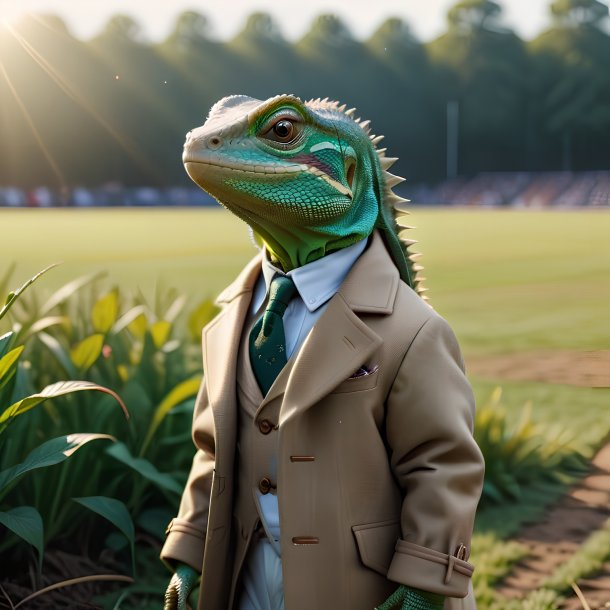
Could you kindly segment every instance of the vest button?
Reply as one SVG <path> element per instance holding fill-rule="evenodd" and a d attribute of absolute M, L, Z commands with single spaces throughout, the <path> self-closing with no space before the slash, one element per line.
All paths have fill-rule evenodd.
<path fill-rule="evenodd" d="M 262 494 L 267 494 L 272 489 L 276 487 L 271 483 L 271 480 L 267 477 L 263 477 L 259 482 L 259 490 L 260 490 Z"/>
<path fill-rule="evenodd" d="M 274 426 L 269 420 L 265 419 L 264 419 L 259 422 L 258 426 L 261 433 L 265 435 L 269 434 L 274 428 Z"/>

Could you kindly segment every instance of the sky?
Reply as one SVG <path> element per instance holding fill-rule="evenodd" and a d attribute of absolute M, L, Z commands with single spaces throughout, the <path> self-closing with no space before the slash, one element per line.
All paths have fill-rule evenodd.
<path fill-rule="evenodd" d="M 298 39 L 307 31 L 314 17 L 322 13 L 333 13 L 342 18 L 357 38 L 367 38 L 382 21 L 391 16 L 400 17 L 407 21 L 419 39 L 429 41 L 445 31 L 445 17 L 448 9 L 457 0 L 191 0 L 0 0 L 0 20 L 12 20 L 25 11 L 57 14 L 65 20 L 73 34 L 86 39 L 97 34 L 111 14 L 128 13 L 142 25 L 146 36 L 152 40 L 161 40 L 168 34 L 177 15 L 184 10 L 195 10 L 209 16 L 215 37 L 222 39 L 230 38 L 242 28 L 247 16 L 257 10 L 271 13 L 286 37 L 292 40 Z M 532 38 L 549 25 L 548 7 L 552 0 L 499 0 L 504 9 L 504 23 L 514 29 L 524 38 Z"/>

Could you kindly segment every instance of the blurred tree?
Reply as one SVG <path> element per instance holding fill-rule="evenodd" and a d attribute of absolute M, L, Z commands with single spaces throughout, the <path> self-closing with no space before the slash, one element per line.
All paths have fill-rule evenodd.
<path fill-rule="evenodd" d="M 608 6 L 604 3 L 597 0 L 555 0 L 550 7 L 553 16 L 559 24 L 566 26 L 574 26 L 578 27 L 583 25 L 595 27 L 600 27 L 608 15 Z"/>
<path fill-rule="evenodd" d="M 434 85 L 426 52 L 422 44 L 416 39 L 407 23 L 398 18 L 389 18 L 378 27 L 365 44 L 379 65 L 375 69 L 383 82 L 381 88 L 375 92 L 379 99 L 369 101 L 373 108 L 379 110 L 372 129 L 387 136 L 381 146 L 386 146 L 400 158 L 396 171 L 410 180 L 427 180 L 436 178 L 435 172 L 442 164 L 444 149 L 439 143 L 445 137 L 441 126 L 444 120 L 443 107 L 434 96 Z"/>
<path fill-rule="evenodd" d="M 500 4 L 489 0 L 460 0 L 447 12 L 448 32 L 425 46 L 419 43 L 403 20 L 387 18 L 365 43 L 355 40 L 343 21 L 334 15 L 319 15 L 299 43 L 291 44 L 282 37 L 281 23 L 264 13 L 251 14 L 243 29 L 229 42 L 216 41 L 208 18 L 191 10 L 181 14 L 168 38 L 159 44 L 148 43 L 137 21 L 124 14 L 111 18 L 98 36 L 86 43 L 74 38 L 62 20 L 52 15 L 33 15 L 15 25 L 0 25 L 0 182 L 32 187 L 41 184 L 97 184 L 117 179 L 129 184 L 189 184 L 179 159 L 185 132 L 203 122 L 210 105 L 227 94 L 242 93 L 264 98 L 281 92 L 294 93 L 304 99 L 327 96 L 357 107 L 357 115 L 371 120 L 374 131 L 387 137 L 383 144 L 402 160 L 396 171 L 415 181 L 443 178 L 445 169 L 446 104 L 453 99 L 460 102 L 460 172 L 465 173 L 496 169 L 608 168 L 610 161 L 610 40 L 605 30 L 608 7 L 597 0 L 556 0 L 549 6 L 554 26 L 526 45 L 503 25 Z"/>
<path fill-rule="evenodd" d="M 257 12 L 249 16 L 243 29 L 231 40 L 227 43 L 227 50 L 233 54 L 233 63 L 231 69 L 232 93 L 240 93 L 264 99 L 278 93 L 296 93 L 294 88 L 299 82 L 299 76 L 303 68 L 300 64 L 293 47 L 283 36 L 277 23 L 269 14 Z"/>
<path fill-rule="evenodd" d="M 545 160 L 542 169 L 560 166 L 566 169 L 600 169 L 610 165 L 610 153 L 607 143 L 610 136 L 610 38 L 603 29 L 604 20 L 608 15 L 608 7 L 595 0 L 556 0 L 550 8 L 554 23 L 553 27 L 539 36 L 528 45 L 533 67 L 530 95 L 537 125 L 537 157 Z"/>
<path fill-rule="evenodd" d="M 167 40 L 172 40 L 177 44 L 188 50 L 198 46 L 204 41 L 208 40 L 212 30 L 209 19 L 205 16 L 194 11 L 185 11 L 178 16 L 176 20 L 174 29 Z"/>
<path fill-rule="evenodd" d="M 321 97 L 328 97 L 357 108 L 356 115 L 371 121 L 375 133 L 383 133 L 383 129 L 387 129 L 387 124 L 383 121 L 385 105 L 388 97 L 385 92 L 385 87 L 388 83 L 380 58 L 366 46 L 355 40 L 346 24 L 337 16 L 330 14 L 323 14 L 314 19 L 308 31 L 295 45 L 303 66 L 298 91 L 305 99 Z"/>
<path fill-rule="evenodd" d="M 108 165 L 105 171 L 127 185 L 144 184 L 158 185 L 182 175 L 180 159 L 176 157 L 174 146 L 179 147 L 183 139 L 184 125 L 171 94 L 173 70 L 154 48 L 146 42 L 139 24 L 128 15 L 115 15 L 109 19 L 102 33 L 89 42 L 88 46 L 102 64 L 107 86 L 97 102 L 100 109 L 115 134 L 113 153 L 106 158 Z M 163 167 L 163 175 L 158 171 Z"/>
<path fill-rule="evenodd" d="M 528 58 L 522 41 L 511 31 L 502 26 L 500 5 L 488 0 L 463 0 L 450 9 L 447 16 L 448 32 L 426 45 L 432 62 L 438 89 L 434 96 L 445 104 L 453 99 L 460 102 L 460 174 L 486 170 L 523 170 L 527 137 L 527 84 Z"/>
<path fill-rule="evenodd" d="M 118 41 L 137 42 L 141 43 L 145 42 L 142 28 L 135 19 L 128 15 L 124 14 L 111 16 L 107 22 L 103 30 L 102 36 L 110 37 Z"/>
<path fill-rule="evenodd" d="M 224 43 L 213 39 L 213 26 L 207 17 L 194 11 L 186 11 L 179 15 L 171 32 L 165 41 L 155 46 L 155 50 L 167 64 L 170 74 L 166 91 L 169 106 L 176 119 L 176 127 L 165 144 L 166 152 L 172 155 L 172 181 L 176 184 L 190 184 L 180 163 L 180 157 L 177 153 L 181 148 L 186 132 L 194 126 L 202 123 L 211 105 L 221 97 L 235 92 L 233 74 L 236 62 Z"/>
<path fill-rule="evenodd" d="M 305 97 L 327 97 L 340 100 L 344 99 L 352 105 L 362 106 L 362 99 L 371 99 L 374 94 L 371 90 L 374 86 L 376 60 L 368 50 L 354 39 L 349 29 L 341 19 L 331 14 L 323 14 L 314 19 L 308 31 L 301 40 L 296 43 L 297 52 L 307 67 L 302 86 L 306 92 Z M 367 81 L 367 86 L 363 86 L 363 81 Z"/>
<path fill-rule="evenodd" d="M 484 30 L 495 30 L 500 29 L 500 18 L 502 10 L 501 6 L 497 3 L 490 0 L 462 0 L 448 11 L 447 17 L 450 29 L 457 30 L 470 34 L 477 31 Z"/>

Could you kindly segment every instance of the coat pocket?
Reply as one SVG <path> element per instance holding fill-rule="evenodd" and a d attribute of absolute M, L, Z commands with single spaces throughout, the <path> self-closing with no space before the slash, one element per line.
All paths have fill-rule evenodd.
<path fill-rule="evenodd" d="M 331 393 L 346 393 L 363 391 L 375 388 L 377 385 L 379 374 L 379 368 L 376 368 L 367 374 L 357 377 L 349 378 L 341 382 Z"/>
<path fill-rule="evenodd" d="M 355 537 L 361 561 L 366 566 L 374 570 L 384 576 L 386 576 L 395 551 L 396 542 L 400 537 L 400 524 L 399 520 L 391 520 L 352 526 L 352 530 Z"/>

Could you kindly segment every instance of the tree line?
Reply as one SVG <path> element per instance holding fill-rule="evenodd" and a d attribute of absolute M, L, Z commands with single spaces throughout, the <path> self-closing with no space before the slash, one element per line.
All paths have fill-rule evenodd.
<path fill-rule="evenodd" d="M 242 31 L 229 41 L 217 41 L 205 16 L 191 11 L 180 14 L 170 35 L 162 43 L 147 43 L 137 22 L 126 15 L 115 15 L 96 38 L 84 41 L 73 36 L 58 16 L 31 16 L 0 28 L 0 184 L 30 187 L 37 185 L 96 185 L 110 181 L 161 186 L 187 184 L 180 157 L 185 132 L 203 122 L 211 105 L 225 95 L 240 93 L 263 99 L 279 93 L 294 93 L 302 98 L 327 97 L 358 107 L 357 115 L 371 120 L 374 133 L 386 135 L 385 146 L 400 159 L 399 172 L 415 182 L 440 180 L 446 176 L 447 103 L 458 109 L 458 173 L 468 175 L 483 171 L 523 171 L 608 169 L 610 165 L 610 38 L 607 30 L 608 6 L 598 0 L 554 0 L 550 5 L 550 28 L 526 42 L 502 24 L 502 5 L 490 0 L 461 0 L 448 11 L 446 33 L 425 44 L 416 39 L 406 22 L 390 17 L 365 41 L 356 40 L 341 19 L 329 14 L 317 17 L 304 37 L 295 43 L 287 41 L 271 15 L 252 13 Z"/>

